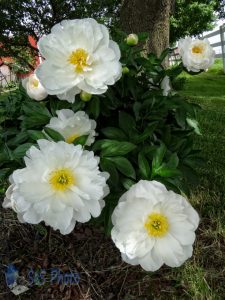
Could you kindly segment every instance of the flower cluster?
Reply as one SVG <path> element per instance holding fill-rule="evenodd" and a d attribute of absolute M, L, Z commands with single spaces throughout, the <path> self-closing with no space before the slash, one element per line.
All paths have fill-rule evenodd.
<path fill-rule="evenodd" d="M 147 271 L 156 271 L 164 264 L 173 267 L 178 267 L 191 257 L 199 220 L 198 214 L 187 200 L 180 195 L 182 182 L 179 161 L 184 154 L 193 156 L 192 149 L 188 149 L 190 132 L 195 121 L 190 118 L 191 105 L 181 99 L 169 101 L 173 96 L 170 71 L 165 70 L 157 57 L 145 58 L 134 49 L 142 37 L 131 33 L 123 42 L 123 48 L 127 51 L 123 57 L 117 43 L 110 39 L 108 29 L 94 20 L 89 18 L 81 20 L 66 20 L 54 26 L 49 34 L 41 38 L 37 44 L 44 60 L 30 77 L 23 80 L 23 86 L 30 98 L 38 101 L 46 99 L 41 103 L 23 103 L 24 114 L 19 128 L 26 129 L 10 143 L 12 144 L 28 133 L 27 143 L 22 148 L 25 154 L 21 156 L 21 147 L 12 151 L 16 161 L 23 159 L 23 168 L 15 168 L 9 178 L 10 184 L 3 203 L 3 207 L 12 209 L 16 212 L 19 222 L 35 224 L 42 222 L 63 234 L 69 234 L 74 230 L 76 222 L 86 223 L 93 217 L 98 218 L 104 212 L 111 220 L 106 222 L 112 225 L 110 229 L 112 239 L 119 250 L 124 261 L 133 265 L 139 265 Z M 207 69 L 213 62 L 214 53 L 208 42 L 188 38 L 179 42 L 179 47 L 184 66 L 188 71 L 197 72 Z M 176 141 L 183 138 L 179 147 L 175 147 Z M 76 94 L 80 95 L 75 103 Z M 175 114 L 178 107 L 179 117 Z M 175 191 L 167 190 L 168 186 Z M 32 138 L 35 142 L 30 146 Z M 120 97 L 128 100 L 123 102 Z M 165 184 L 160 183 L 160 177 Z M 174 123 L 170 126 L 171 119 Z M 188 138 L 184 135 L 188 132 Z"/>

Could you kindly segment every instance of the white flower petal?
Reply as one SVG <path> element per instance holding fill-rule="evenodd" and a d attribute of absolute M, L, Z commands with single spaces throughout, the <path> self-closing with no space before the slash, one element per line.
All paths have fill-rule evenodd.
<path fill-rule="evenodd" d="M 112 219 L 113 227 L 111 233 L 112 239 L 117 247 L 121 252 L 123 260 L 134 265 L 140 264 L 145 271 L 157 271 L 164 263 L 172 267 L 178 267 L 192 255 L 192 248 L 195 238 L 195 232 L 199 219 L 198 215 L 184 197 L 166 189 L 164 185 L 155 181 L 140 180 L 137 184 L 133 185 L 127 192 L 122 195 L 112 215 Z"/>
<path fill-rule="evenodd" d="M 51 128 L 54 130 L 60 133 L 65 139 L 68 143 L 72 143 L 75 139 L 81 136 L 87 135 L 88 137 L 85 144 L 89 146 L 94 142 L 96 133 L 94 129 L 96 128 L 96 123 L 94 120 L 90 120 L 87 114 L 83 111 L 79 111 L 75 113 L 71 110 L 67 109 L 63 109 L 56 112 L 58 116 L 58 118 L 54 117 L 50 119 L 50 123 L 45 126 Z"/>
<path fill-rule="evenodd" d="M 162 257 L 158 252 L 157 254 L 157 250 L 154 248 L 153 250 L 141 258 L 140 257 L 139 262 L 141 266 L 144 270 L 153 272 L 158 270 L 163 264 L 164 262 Z"/>
<path fill-rule="evenodd" d="M 120 56 L 120 51 L 118 45 L 109 39 L 109 33 L 107 28 L 103 25 L 97 23 L 94 19 L 87 18 L 82 20 L 65 20 L 53 27 L 50 34 L 41 38 L 38 44 L 39 49 L 45 60 L 41 65 L 39 65 L 36 71 L 37 76 L 44 87 L 50 95 L 57 95 L 59 99 L 68 101 L 72 103 L 75 101 L 75 95 L 82 90 L 91 94 L 102 94 L 107 90 L 107 86 L 115 83 L 122 76 L 122 68 L 119 62 Z"/>
<path fill-rule="evenodd" d="M 40 101 L 46 98 L 48 95 L 46 91 L 40 82 L 35 74 L 31 74 L 30 76 L 22 80 L 22 84 L 26 91 L 29 97 L 35 100 Z"/>
<path fill-rule="evenodd" d="M 59 94 L 56 96 L 61 100 L 65 100 L 71 103 L 74 103 L 75 101 L 75 96 L 81 92 L 81 90 L 77 87 L 76 86 L 72 88 L 71 89 L 66 91 L 66 92 Z"/>
<path fill-rule="evenodd" d="M 23 220 L 28 223 L 35 224 L 37 224 L 42 221 L 42 219 L 41 215 L 39 215 L 34 209 L 30 209 L 26 211 L 22 216 Z"/>
<path fill-rule="evenodd" d="M 188 71 L 197 72 L 208 69 L 214 62 L 215 54 L 215 52 L 207 39 L 201 40 L 197 39 L 193 40 L 189 37 L 180 40 L 178 44 L 178 49 L 180 54 L 182 58 L 183 64 L 188 70 Z"/>
<path fill-rule="evenodd" d="M 93 152 L 84 151 L 80 145 L 76 146 L 62 142 L 56 143 L 52 141 L 42 140 L 37 140 L 39 149 L 33 146 L 27 152 L 27 156 L 25 160 L 26 166 L 24 169 L 14 171 L 10 179 L 12 185 L 8 188 L 3 205 L 6 208 L 12 208 L 16 212 L 20 222 L 27 222 L 32 224 L 36 224 L 43 221 L 48 225 L 52 226 L 55 230 L 59 229 L 62 234 L 67 234 L 71 232 L 75 225 L 76 221 L 85 222 L 89 221 L 91 216 L 98 217 L 104 205 L 103 198 L 109 190 L 106 183 L 106 173 L 100 172 L 98 167 L 99 159 L 94 156 Z M 58 115 L 62 118 L 72 115 L 67 109 L 62 112 L 58 111 Z M 80 118 L 87 117 L 83 111 L 78 113 Z M 91 186 L 79 186 L 80 182 L 86 182 Z"/>

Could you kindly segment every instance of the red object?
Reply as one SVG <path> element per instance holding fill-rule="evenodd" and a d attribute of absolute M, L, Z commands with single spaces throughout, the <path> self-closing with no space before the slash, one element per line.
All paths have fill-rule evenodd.
<path fill-rule="evenodd" d="M 0 65 L 7 63 L 12 63 L 13 62 L 13 58 L 9 57 L 0 57 Z"/>
<path fill-rule="evenodd" d="M 0 57 L 0 66 L 6 63 L 13 63 L 14 61 L 15 60 L 11 57 Z M 34 37 L 33 38 L 30 34 L 28 37 L 28 40 L 30 44 L 32 47 L 37 49 L 37 42 Z M 17 73 L 17 77 L 23 79 L 21 78 L 25 78 L 29 76 L 33 73 L 33 70 L 32 70 L 28 73 Z M 38 65 L 42 62 L 41 57 L 42 56 L 36 55 L 35 58 L 35 62 L 34 69 L 36 69 Z M 1 48 L 1 44 L 0 46 Z"/>

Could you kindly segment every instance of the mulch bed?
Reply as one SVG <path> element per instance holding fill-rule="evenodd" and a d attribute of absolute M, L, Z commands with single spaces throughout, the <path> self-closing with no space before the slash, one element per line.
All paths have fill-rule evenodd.
<path fill-rule="evenodd" d="M 7 210 L 0 208 L 0 253 L 1 257 L 0 288 L 0 300 L 23 299 L 36 300 L 48 300 L 52 299 L 56 300 L 83 299 L 87 300 L 92 299 L 102 299 L 106 300 L 115 299 L 157 299 L 163 289 L 165 293 L 169 287 L 175 284 L 165 276 L 170 270 L 165 267 L 160 271 L 153 274 L 144 272 L 140 267 L 134 267 L 122 262 L 119 252 L 109 237 L 105 236 L 101 229 L 96 229 L 89 225 L 85 224 L 78 224 L 75 229 L 71 234 L 64 236 L 57 231 L 51 231 L 50 235 L 45 232 L 46 227 L 36 226 L 18 223 L 15 215 L 11 210 Z M 43 285 L 38 285 L 32 284 L 28 291 L 19 296 L 14 296 L 6 284 L 4 274 L 6 267 L 10 263 L 15 265 L 19 271 L 19 275 L 28 281 L 30 267 L 34 270 L 58 268 L 63 272 L 67 272 L 71 270 L 78 272 L 80 275 L 80 280 L 79 284 L 66 285 L 62 283 L 57 283 L 51 284 L 50 279 Z M 164 276 L 159 276 L 161 272 Z"/>

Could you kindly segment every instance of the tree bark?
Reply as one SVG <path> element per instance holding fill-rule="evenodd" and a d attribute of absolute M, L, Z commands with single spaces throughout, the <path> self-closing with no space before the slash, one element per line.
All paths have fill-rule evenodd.
<path fill-rule="evenodd" d="M 158 57 L 162 52 L 163 50 L 169 46 L 169 19 L 171 11 L 174 5 L 175 0 L 124 0 L 122 4 L 121 11 L 121 22 L 122 28 L 127 34 L 132 33 L 149 32 L 149 38 L 147 42 L 146 48 L 149 53 L 151 52 L 156 54 Z"/>

